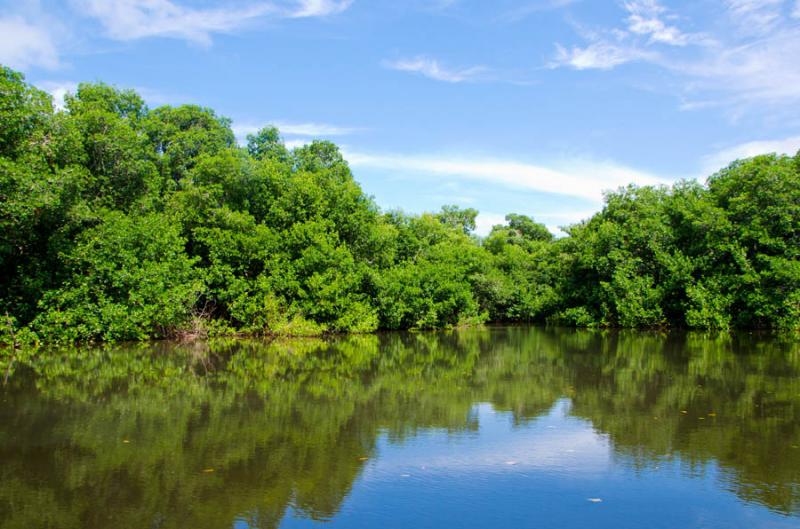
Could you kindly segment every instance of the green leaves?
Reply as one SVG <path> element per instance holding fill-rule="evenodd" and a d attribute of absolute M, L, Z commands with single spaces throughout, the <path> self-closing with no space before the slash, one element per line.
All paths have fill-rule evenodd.
<path fill-rule="evenodd" d="M 22 75 L 3 67 L 0 76 L 0 298 L 20 329 L 30 325 L 50 340 L 142 339 L 180 333 L 319 334 L 325 332 L 366 332 L 381 328 L 440 328 L 480 322 L 554 322 L 583 326 L 735 328 L 798 328 L 800 322 L 800 158 L 770 155 L 737 161 L 710 178 L 707 186 L 685 181 L 670 187 L 626 187 L 607 194 L 603 210 L 585 222 L 566 228 L 569 236 L 557 241 L 545 226 L 525 215 L 511 214 L 483 240 L 474 235 L 478 211 L 450 205 L 433 214 L 383 213 L 357 183 L 336 144 L 318 140 L 290 152 L 275 127 L 267 127 L 248 137 L 246 147 L 237 146 L 228 120 L 207 108 L 190 105 L 149 109 L 138 94 L 100 83 L 82 85 L 66 98 L 66 111 L 54 112 L 48 95 L 25 83 Z"/>
<path fill-rule="evenodd" d="M 64 257 L 71 274 L 70 278 L 59 288 L 47 293 L 40 304 L 41 312 L 33 322 L 34 330 L 48 340 L 137 340 L 171 335 L 186 324 L 203 286 L 193 266 L 194 261 L 184 253 L 185 240 L 180 237 L 177 227 L 169 224 L 169 218 L 161 214 L 150 214 L 134 217 L 115 212 L 103 214 L 99 225 L 84 232 L 73 250 Z"/>
<path fill-rule="evenodd" d="M 52 115 L 52 103 L 49 95 L 25 83 L 23 75 L 4 66 L 0 65 L 0 156 L 13 157 L 20 155 L 25 151 L 36 147 L 35 142 L 41 138 L 41 134 Z"/>

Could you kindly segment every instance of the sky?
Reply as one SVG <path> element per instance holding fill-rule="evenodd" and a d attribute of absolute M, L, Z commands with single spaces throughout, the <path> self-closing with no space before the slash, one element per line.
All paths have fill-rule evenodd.
<path fill-rule="evenodd" d="M 151 107 L 186 103 L 207 106 L 232 119 L 237 138 L 272 123 L 280 128 L 289 147 L 319 138 L 339 144 L 358 181 L 383 209 L 400 209 L 413 213 L 438 210 L 444 203 L 479 209 L 478 233 L 485 233 L 511 211 L 532 216 L 554 230 L 587 217 L 602 208 L 602 192 L 630 183 L 645 185 L 706 178 L 734 159 L 766 152 L 795 153 L 800 147 L 800 0 L 267 0 L 200 1 L 196 0 L 0 0 L 0 62 L 25 73 L 30 82 L 52 93 L 57 103 L 81 81 L 99 81 L 139 91 Z"/>

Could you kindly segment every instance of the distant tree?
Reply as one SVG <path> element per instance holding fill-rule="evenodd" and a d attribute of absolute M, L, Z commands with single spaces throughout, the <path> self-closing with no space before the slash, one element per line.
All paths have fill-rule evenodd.
<path fill-rule="evenodd" d="M 444 205 L 438 215 L 439 220 L 443 223 L 454 228 L 462 230 L 466 234 L 473 232 L 476 228 L 476 218 L 479 212 L 472 208 L 463 209 L 454 205 Z"/>

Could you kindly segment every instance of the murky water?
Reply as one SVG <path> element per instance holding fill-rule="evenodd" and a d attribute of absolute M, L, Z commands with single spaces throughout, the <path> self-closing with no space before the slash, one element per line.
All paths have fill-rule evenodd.
<path fill-rule="evenodd" d="M 794 336 L 620 333 L 517 327 L 460 330 L 454 332 L 345 337 L 333 341 L 301 340 L 271 342 L 226 340 L 181 345 L 166 343 L 19 354 L 0 363 L 6 383 L 0 387 L 0 528 L 270 528 L 275 527 L 546 528 L 800 528 L 800 341 Z"/>

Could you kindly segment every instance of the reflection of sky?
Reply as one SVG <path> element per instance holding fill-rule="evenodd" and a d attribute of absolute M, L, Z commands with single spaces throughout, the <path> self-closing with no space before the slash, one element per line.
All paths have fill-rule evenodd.
<path fill-rule="evenodd" d="M 565 399 L 556 403 L 547 415 L 523 425 L 514 425 L 508 413 L 496 412 L 491 404 L 477 404 L 472 412 L 480 425 L 480 433 L 455 434 L 433 430 L 404 441 L 400 451 L 383 437 L 378 444 L 379 458 L 365 470 L 363 480 L 367 482 L 393 479 L 398 475 L 418 472 L 443 473 L 453 476 L 465 477 L 490 472 L 506 473 L 526 470 L 587 473 L 602 472 L 610 464 L 611 450 L 606 437 L 595 433 L 587 421 L 568 416 L 570 401 Z"/>
<path fill-rule="evenodd" d="M 377 449 L 336 517 L 325 527 L 360 528 L 582 528 L 619 529 L 634 528 L 688 529 L 697 528 L 797 529 L 799 520 L 775 514 L 760 506 L 746 503 L 720 487 L 714 468 L 702 476 L 690 477 L 681 469 L 681 460 L 664 461 L 642 471 L 615 459 L 608 439 L 594 430 L 590 422 L 569 416 L 569 399 L 558 401 L 548 413 L 533 421 L 515 425 L 510 412 L 496 412 L 490 404 L 477 404 L 471 412 L 479 424 L 479 431 L 454 434 L 432 428 L 400 443 L 391 443 L 385 435 L 378 440 Z M 281 527 L 308 527 L 316 523 L 289 510 Z"/>

